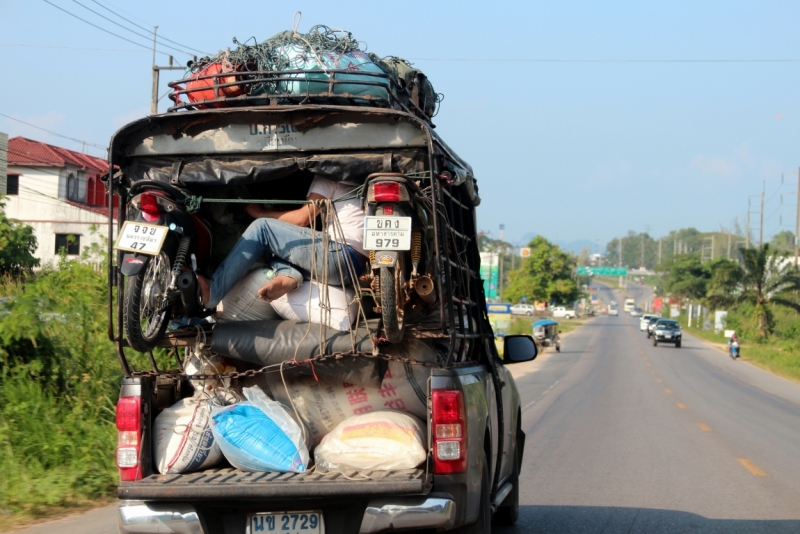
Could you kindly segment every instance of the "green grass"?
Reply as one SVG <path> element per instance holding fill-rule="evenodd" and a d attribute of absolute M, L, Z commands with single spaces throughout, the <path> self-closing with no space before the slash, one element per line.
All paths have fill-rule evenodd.
<path fill-rule="evenodd" d="M 509 333 L 511 335 L 516 335 L 523 334 L 532 335 L 533 331 L 532 324 L 542 318 L 538 317 L 514 317 L 513 316 Z M 579 318 L 577 319 L 556 319 L 559 324 L 559 329 L 561 333 L 566 333 L 574 330 L 585 323 L 589 318 Z"/>

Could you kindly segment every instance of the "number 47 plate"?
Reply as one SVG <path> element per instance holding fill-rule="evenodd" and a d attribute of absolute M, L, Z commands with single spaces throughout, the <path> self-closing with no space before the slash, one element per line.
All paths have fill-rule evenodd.
<path fill-rule="evenodd" d="M 364 243 L 364 250 L 410 250 L 411 246 L 411 237 L 412 233 L 411 224 L 411 217 L 379 216 L 365 216 Z"/>
<path fill-rule="evenodd" d="M 114 246 L 114 249 L 150 255 L 157 255 L 161 250 L 169 228 L 162 226 L 132 221 L 125 221 Z"/>

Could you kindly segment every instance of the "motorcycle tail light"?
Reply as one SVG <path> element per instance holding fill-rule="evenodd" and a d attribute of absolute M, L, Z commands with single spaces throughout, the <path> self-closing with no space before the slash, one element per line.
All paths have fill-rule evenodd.
<path fill-rule="evenodd" d="M 152 222 L 161 217 L 161 209 L 157 202 L 156 195 L 149 193 L 141 193 L 139 201 L 139 208 L 146 220 Z"/>
<path fill-rule="evenodd" d="M 397 182 L 378 182 L 373 184 L 373 190 L 375 202 L 400 202 L 400 184 Z"/>

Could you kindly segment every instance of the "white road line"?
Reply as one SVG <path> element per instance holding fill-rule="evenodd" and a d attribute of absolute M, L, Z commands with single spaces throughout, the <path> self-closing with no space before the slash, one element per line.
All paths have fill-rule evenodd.
<path fill-rule="evenodd" d="M 522 411 L 526 411 L 530 408 L 536 403 L 557 385 L 560 383 L 561 379 L 559 379 L 546 390 L 536 399 L 524 406 Z"/>

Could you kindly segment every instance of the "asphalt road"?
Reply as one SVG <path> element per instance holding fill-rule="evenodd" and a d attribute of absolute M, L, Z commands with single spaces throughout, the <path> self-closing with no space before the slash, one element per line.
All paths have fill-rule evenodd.
<path fill-rule="evenodd" d="M 668 345 L 653 346 L 638 329 L 638 320 L 623 313 L 617 317 L 599 317 L 563 337 L 561 354 L 549 350 L 534 362 L 513 367 L 522 397 L 523 425 L 527 438 L 522 474 L 520 521 L 514 528 L 495 529 L 495 533 L 611 533 L 662 532 L 667 533 L 800 532 L 800 386 L 739 361 L 733 362 L 723 353 L 687 335 L 680 350 Z M 27 534 L 96 534 L 116 532 L 116 507 L 105 507 L 80 516 L 43 524 L 21 531 Z M 603 301 L 617 300 L 621 305 L 624 295 L 604 290 Z M 633 286 L 626 292 L 645 299 L 646 288 Z"/>
<path fill-rule="evenodd" d="M 516 370 L 517 384 L 523 396 L 523 427 L 528 437 L 522 471 L 520 520 L 514 528 L 496 529 L 499 533 L 562 532 L 668 532 L 800 532 L 800 386 L 725 355 L 697 339 L 686 335 L 680 350 L 666 344 L 655 347 L 638 328 L 638 320 L 623 313 L 618 317 L 598 317 L 563 339 L 561 354 L 546 352 L 541 360 L 526 365 L 537 368 Z M 605 290 L 604 301 L 624 299 Z"/>

